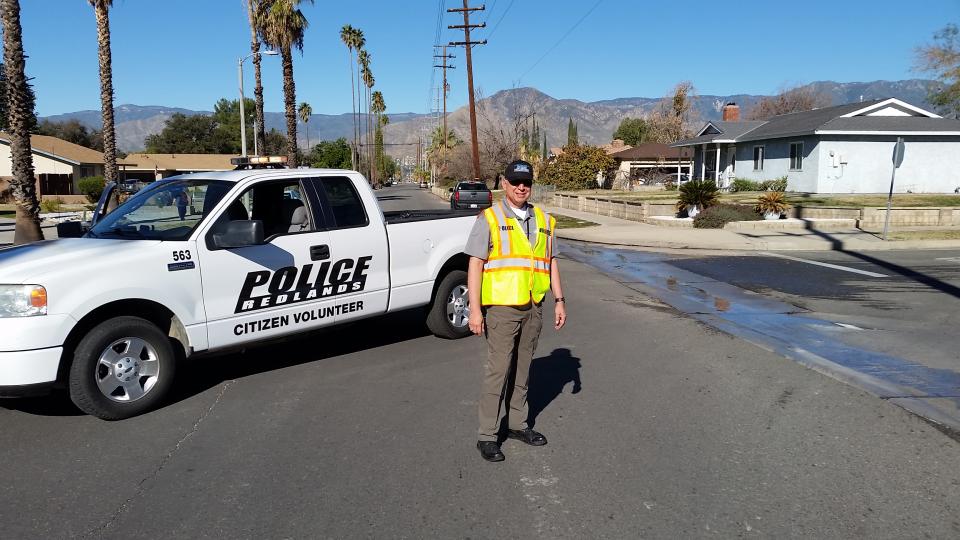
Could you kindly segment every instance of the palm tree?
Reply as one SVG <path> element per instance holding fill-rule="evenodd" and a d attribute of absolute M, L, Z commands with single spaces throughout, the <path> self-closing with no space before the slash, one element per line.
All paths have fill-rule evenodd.
<path fill-rule="evenodd" d="M 18 0 L 3 0 L 0 4 L 0 17 L 2 17 L 4 70 L 6 82 L 7 111 L 12 167 L 12 176 L 10 183 L 16 204 L 16 217 L 14 243 L 19 244 L 43 240 L 43 234 L 39 222 L 39 204 L 37 197 L 29 129 L 30 118 L 34 113 L 30 104 L 30 91 L 25 73 L 25 57 L 22 44 L 22 30 L 20 20 L 20 8 Z"/>
<path fill-rule="evenodd" d="M 307 125 L 309 121 L 312 114 L 312 107 L 306 102 L 301 102 L 297 110 L 299 118 L 304 125 L 307 153 L 310 149 L 309 140 L 309 131 Z"/>
<path fill-rule="evenodd" d="M 260 52 L 260 43 L 258 35 L 258 28 L 256 24 L 256 13 L 260 8 L 260 4 L 270 1 L 268 0 L 248 0 L 248 15 L 251 31 L 251 52 L 254 53 L 252 59 L 254 65 L 255 81 L 255 87 L 254 91 L 255 97 L 255 138 L 261 142 L 256 151 L 260 154 L 264 154 L 263 149 L 265 138 L 264 111 L 263 88 L 261 74 L 261 54 L 255 54 Z"/>
<path fill-rule="evenodd" d="M 356 97 L 353 68 L 354 62 L 354 45 L 358 31 L 348 24 L 342 27 L 340 37 L 342 41 L 348 49 L 349 65 L 351 76 L 352 117 L 354 131 L 353 136 L 353 143 L 355 148 L 357 143 L 357 124 Z M 356 170 L 355 157 L 351 150 L 351 165 Z"/>
<path fill-rule="evenodd" d="M 364 48 L 366 43 L 365 37 L 363 31 L 355 27 L 353 37 L 353 45 L 357 56 L 356 60 L 357 76 L 356 80 L 357 90 L 357 98 L 358 102 L 356 120 L 356 139 L 354 151 L 357 156 L 357 171 L 361 169 L 360 139 L 361 133 L 361 117 L 362 113 L 361 94 L 361 86 L 362 82 L 361 75 L 361 67 L 363 59 L 367 58 L 367 54 Z"/>
<path fill-rule="evenodd" d="M 106 182 L 113 182 L 119 180 L 116 159 L 116 149 L 113 102 L 112 68 L 109 19 L 108 13 L 113 0 L 88 0 L 95 12 L 98 36 L 98 50 L 99 70 L 101 86 L 102 132 L 104 152 L 104 177 Z"/>
<path fill-rule="evenodd" d="M 313 3 L 313 0 L 272 0 L 269 4 L 263 3 L 257 13 L 256 20 L 262 42 L 272 48 L 280 51 L 283 75 L 283 85 L 286 123 L 287 129 L 287 155 L 289 167 L 298 166 L 297 153 L 297 126 L 295 85 L 293 71 L 292 49 L 295 47 L 302 52 L 304 33 L 309 24 L 299 7 L 302 1 Z"/>
<path fill-rule="evenodd" d="M 361 51 L 362 78 L 365 88 L 366 111 L 367 111 L 366 117 L 365 144 L 367 148 L 368 178 L 373 176 L 372 151 L 372 139 L 373 135 L 372 131 L 371 104 L 372 95 L 371 94 L 375 81 L 374 77 L 370 68 L 371 56 L 365 51 Z"/>
<path fill-rule="evenodd" d="M 375 132 L 374 141 L 374 155 L 373 164 L 375 177 L 380 177 L 383 149 L 383 143 L 382 128 L 384 125 L 383 121 L 386 117 L 382 114 L 387 110 L 381 91 L 374 91 L 371 96 L 371 111 L 374 115 Z"/>

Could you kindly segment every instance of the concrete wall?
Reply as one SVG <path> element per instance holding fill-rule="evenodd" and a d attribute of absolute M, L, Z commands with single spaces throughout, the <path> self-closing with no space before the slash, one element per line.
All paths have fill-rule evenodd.
<path fill-rule="evenodd" d="M 896 137 L 872 137 L 866 141 L 864 137 L 844 136 L 822 140 L 821 145 L 820 178 L 816 193 L 884 193 L 888 191 L 892 172 L 892 154 Z M 897 170 L 894 191 L 898 193 L 954 193 L 960 185 L 960 137 L 905 137 L 905 156 L 901 167 Z M 832 150 L 834 157 L 828 155 Z"/>

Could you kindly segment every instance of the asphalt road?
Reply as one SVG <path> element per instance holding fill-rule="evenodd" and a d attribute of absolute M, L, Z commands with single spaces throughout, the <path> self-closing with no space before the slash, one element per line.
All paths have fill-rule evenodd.
<path fill-rule="evenodd" d="M 419 310 L 307 335 L 295 340 L 181 364 L 174 396 L 164 407 L 140 417 L 111 423 L 78 414 L 64 397 L 0 402 L 0 476 L 0 520 L 5 538 L 76 537 L 105 538 L 315 538 L 319 537 L 470 538 L 677 538 L 726 537 L 899 538 L 960 536 L 960 444 L 905 410 L 715 329 L 642 293 L 633 283 L 608 278 L 589 265 L 562 260 L 570 323 L 560 332 L 545 327 L 532 371 L 530 405 L 535 424 L 551 441 L 541 449 L 506 441 L 506 461 L 495 465 L 481 460 L 475 448 L 476 410 L 485 346 L 478 337 L 448 342 L 426 335 Z M 426 192 L 402 186 L 379 191 L 377 196 L 419 197 Z M 683 264 L 701 264 L 697 258 L 683 258 Z"/>
<path fill-rule="evenodd" d="M 661 538 L 731 536 L 849 538 L 956 537 L 960 532 L 960 448 L 957 443 L 904 410 L 744 342 L 713 330 L 581 264 L 563 260 L 571 319 L 562 332 L 545 329 L 533 370 L 530 401 L 536 425 L 551 441 L 546 447 L 532 448 L 508 440 L 504 464 L 482 462 L 474 447 L 477 398 L 485 345 L 478 337 L 448 342 L 425 335 L 418 311 L 311 335 L 294 341 L 184 364 L 173 400 L 158 411 L 112 424 L 78 414 L 62 398 L 0 402 L 4 436 L 0 452 L 0 517 L 6 537 L 202 538 L 427 537 Z"/>
<path fill-rule="evenodd" d="M 433 195 L 429 189 L 419 188 L 417 184 L 405 183 L 395 186 L 385 187 L 375 192 L 382 209 L 386 211 L 391 211 L 413 209 L 441 209 L 450 207 L 448 202 L 444 201 Z"/>

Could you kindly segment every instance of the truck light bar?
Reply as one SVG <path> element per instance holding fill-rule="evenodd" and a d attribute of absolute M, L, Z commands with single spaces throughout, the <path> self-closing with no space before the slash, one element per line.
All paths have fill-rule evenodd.
<path fill-rule="evenodd" d="M 242 156 L 236 157 L 230 159 L 231 164 L 235 165 L 237 169 L 250 168 L 277 168 L 287 166 L 287 156 Z"/>

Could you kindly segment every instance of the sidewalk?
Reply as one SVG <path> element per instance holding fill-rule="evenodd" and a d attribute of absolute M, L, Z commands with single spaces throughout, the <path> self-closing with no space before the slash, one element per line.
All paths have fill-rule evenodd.
<path fill-rule="evenodd" d="M 564 229 L 559 227 L 556 235 L 562 238 L 602 244 L 654 248 L 720 250 L 765 251 L 814 251 L 843 250 L 856 251 L 914 249 L 939 249 L 960 248 L 960 240 L 919 240 L 883 241 L 879 236 L 856 229 L 823 231 L 806 229 L 778 230 L 745 230 L 701 229 L 659 226 L 552 206 L 543 206 L 549 212 L 596 223 L 600 226 Z"/>

